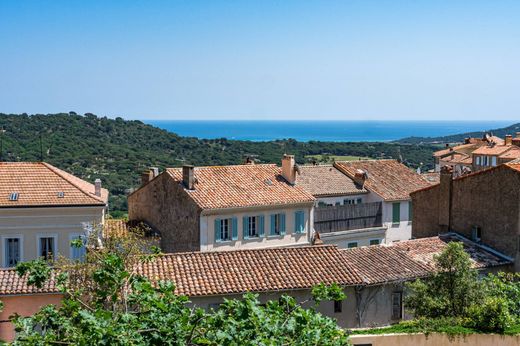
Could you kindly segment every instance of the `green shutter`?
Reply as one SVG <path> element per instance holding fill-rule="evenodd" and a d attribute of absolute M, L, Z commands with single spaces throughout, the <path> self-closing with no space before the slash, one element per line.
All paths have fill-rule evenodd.
<path fill-rule="evenodd" d="M 259 229 L 258 231 L 259 237 L 263 237 L 265 233 L 264 230 L 264 215 L 260 215 L 259 217 L 258 215 L 258 225 Z"/>
<path fill-rule="evenodd" d="M 270 217 L 270 235 L 276 235 L 275 230 L 275 222 L 276 214 L 271 214 Z"/>
<path fill-rule="evenodd" d="M 411 200 L 408 204 L 408 221 L 412 222 L 413 212 L 412 205 L 412 201 Z"/>
<path fill-rule="evenodd" d="M 215 230 L 215 240 L 216 242 L 221 241 L 221 237 L 220 239 L 221 233 L 221 224 L 220 219 L 215 219 L 214 232 Z"/>
<path fill-rule="evenodd" d="M 237 240 L 238 238 L 238 230 L 237 219 L 238 218 L 234 217 L 232 219 L 232 240 Z"/>
<path fill-rule="evenodd" d="M 286 222 L 285 213 L 281 213 L 280 216 L 280 235 L 285 235 L 286 231 Z"/>
<path fill-rule="evenodd" d="M 400 204 L 398 201 L 397 203 L 393 203 L 392 206 L 393 209 L 392 220 L 393 223 L 399 223 L 400 221 Z"/>
<path fill-rule="evenodd" d="M 296 211 L 295 214 L 295 233 L 303 233 L 304 229 L 304 212 L 302 211 Z"/>
<path fill-rule="evenodd" d="M 248 233 L 249 229 L 249 218 L 246 216 L 244 216 L 243 219 L 243 239 L 248 239 L 249 237 Z"/>

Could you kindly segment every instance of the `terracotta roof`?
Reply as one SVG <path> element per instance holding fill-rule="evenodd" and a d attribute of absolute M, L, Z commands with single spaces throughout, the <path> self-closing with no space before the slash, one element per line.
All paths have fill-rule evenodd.
<path fill-rule="evenodd" d="M 0 162 L 0 207 L 46 206 L 75 205 L 106 205 L 108 198 L 108 190 L 102 189 L 101 197 L 94 195 L 95 189 L 94 185 L 89 183 L 74 176 L 47 163 L 31 162 Z M 11 201 L 9 198 L 12 193 L 18 193 L 18 199 Z M 63 193 L 63 197 L 59 197 L 59 193 Z"/>
<path fill-rule="evenodd" d="M 27 276 L 19 277 L 17 273 L 14 269 L 0 269 L 0 295 L 40 294 L 49 293 L 58 293 L 59 291 L 54 280 L 54 273 L 51 273 L 51 280 L 47 281 L 42 288 L 38 288 L 27 284 Z"/>
<path fill-rule="evenodd" d="M 469 155 L 461 153 L 454 153 L 453 155 L 447 156 L 443 158 L 442 157 L 442 161 L 452 164 L 472 164 L 472 159 Z"/>
<path fill-rule="evenodd" d="M 434 152 L 433 156 L 436 157 L 441 157 L 449 155 L 453 153 L 453 152 L 466 154 L 470 153 L 475 149 L 484 144 L 481 140 L 480 142 L 471 143 L 458 145 L 440 150 Z"/>
<path fill-rule="evenodd" d="M 404 165 L 394 160 L 365 160 L 363 161 L 348 161 L 336 162 L 335 166 L 341 171 L 353 178 L 358 170 L 364 171 L 369 175 L 364 184 L 366 189 L 377 194 L 385 200 L 406 200 L 410 198 L 409 194 L 414 191 L 431 185 L 418 174 Z"/>
<path fill-rule="evenodd" d="M 217 166 L 205 167 L 194 167 L 194 174 L 196 181 L 194 190 L 185 189 L 186 193 L 203 209 L 235 208 L 271 205 L 286 205 L 300 203 L 312 203 L 316 199 L 302 187 L 297 185 L 291 185 L 281 176 L 281 168 L 273 164 L 255 164 L 253 165 Z M 169 168 L 165 171 L 177 182 L 182 183 L 182 168 Z"/>
<path fill-rule="evenodd" d="M 323 245 L 302 247 L 206 252 L 198 252 L 163 255 L 150 262 L 142 264 L 138 272 L 154 280 L 171 280 L 177 285 L 176 293 L 191 296 L 237 294 L 243 293 L 247 291 L 256 292 L 302 289 L 308 289 L 320 283 L 330 284 L 335 283 L 342 285 L 353 285 L 360 284 L 362 280 L 358 273 L 348 264 L 344 262 L 343 253 L 334 246 Z"/>
<path fill-rule="evenodd" d="M 381 246 L 369 246 L 342 250 L 346 261 L 356 269 L 363 278 L 365 283 L 369 285 L 380 283 L 407 280 L 428 276 L 432 273 L 433 269 L 431 266 L 420 262 L 414 259 L 403 250 L 399 248 L 391 246 L 379 245 Z"/>
<path fill-rule="evenodd" d="M 394 243 L 392 246 L 404 250 L 414 259 L 426 265 L 433 266 L 433 256 L 441 253 L 449 242 L 462 242 L 466 252 L 470 255 L 474 268 L 485 268 L 511 264 L 512 262 L 504 256 L 501 256 L 466 238 L 455 233 L 447 233 L 434 237 L 422 238 Z"/>
<path fill-rule="evenodd" d="M 300 166 L 300 174 L 297 178 L 297 185 L 301 186 L 316 197 L 336 196 L 368 193 L 368 191 L 359 185 L 355 184 L 353 180 L 341 172 L 332 165 L 307 165 L 305 166 Z"/>
<path fill-rule="evenodd" d="M 520 148 L 515 146 L 512 146 L 510 150 L 505 153 L 500 155 L 499 158 L 504 159 L 510 159 L 512 160 L 520 158 Z"/>
<path fill-rule="evenodd" d="M 433 185 L 438 184 L 440 181 L 440 173 L 438 172 L 429 172 L 425 173 L 421 173 L 421 177 L 425 180 L 430 184 Z"/>
<path fill-rule="evenodd" d="M 492 146 L 488 146 L 486 145 L 487 146 L 482 146 L 474 151 L 473 152 L 474 155 L 500 155 L 510 150 L 514 146 L 496 145 Z"/>

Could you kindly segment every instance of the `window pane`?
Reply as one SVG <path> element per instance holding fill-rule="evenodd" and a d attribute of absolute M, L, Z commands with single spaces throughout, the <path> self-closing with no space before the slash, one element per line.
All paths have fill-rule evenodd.
<path fill-rule="evenodd" d="M 51 237 L 42 237 L 44 238 L 40 238 L 40 257 L 42 257 L 47 260 L 53 259 L 54 253 L 54 245 L 53 238 Z"/>
<path fill-rule="evenodd" d="M 9 267 L 14 267 L 20 260 L 20 239 L 16 238 L 9 238 L 7 239 L 6 240 L 5 246 L 6 266 Z"/>

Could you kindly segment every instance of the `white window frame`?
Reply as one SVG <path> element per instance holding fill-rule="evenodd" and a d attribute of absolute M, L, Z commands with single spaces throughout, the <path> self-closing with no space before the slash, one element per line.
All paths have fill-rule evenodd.
<path fill-rule="evenodd" d="M 24 262 L 24 242 L 23 235 L 19 234 L 7 234 L 1 236 L 1 243 L 2 249 L 1 251 L 3 255 L 2 258 L 2 267 L 4 268 L 8 268 L 7 265 L 7 253 L 5 253 L 5 243 L 7 239 L 18 238 L 20 241 L 20 262 Z"/>
<path fill-rule="evenodd" d="M 53 260 L 56 260 L 59 252 L 58 247 L 58 234 L 56 233 L 39 233 L 36 235 L 37 241 L 36 248 L 37 252 L 36 254 L 36 258 L 41 258 L 40 253 L 41 255 L 41 243 L 40 239 L 43 238 L 53 238 L 54 240 L 53 244 L 54 246 Z"/>
<path fill-rule="evenodd" d="M 233 219 L 231 218 L 224 218 L 220 219 L 220 242 L 224 242 L 231 241 L 233 236 L 232 234 L 233 232 Z M 229 235 L 225 238 L 221 236 L 224 234 L 224 227 L 226 224 L 227 228 L 227 235 Z"/>
<path fill-rule="evenodd" d="M 78 237 L 85 237 L 85 241 L 87 239 L 87 235 L 84 233 L 73 233 L 69 234 L 69 258 L 73 260 L 74 259 L 73 256 L 74 249 L 70 243 Z M 86 249 L 85 250 L 86 252 Z"/>
<path fill-rule="evenodd" d="M 258 225 L 259 217 L 257 216 L 248 216 L 248 237 L 249 239 L 254 238 L 259 238 L 259 229 Z M 253 236 L 252 233 L 253 229 L 255 234 Z M 253 228 L 253 224 L 254 222 L 254 226 Z"/>

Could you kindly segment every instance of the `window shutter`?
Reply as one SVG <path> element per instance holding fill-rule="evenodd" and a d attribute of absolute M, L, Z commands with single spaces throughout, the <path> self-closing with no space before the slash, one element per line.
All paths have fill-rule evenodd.
<path fill-rule="evenodd" d="M 246 216 L 244 216 L 243 219 L 243 239 L 248 239 L 249 237 L 249 233 L 248 235 L 249 229 L 249 218 Z"/>
<path fill-rule="evenodd" d="M 237 240 L 238 238 L 238 230 L 237 219 L 238 218 L 234 217 L 232 219 L 232 240 Z"/>
<path fill-rule="evenodd" d="M 270 235 L 275 235 L 275 222 L 276 214 L 271 214 L 270 217 Z"/>
<path fill-rule="evenodd" d="M 221 220 L 219 219 L 215 219 L 215 224 L 214 228 L 215 234 L 215 240 L 216 242 L 221 241 L 221 237 L 220 239 L 221 233 Z"/>
<path fill-rule="evenodd" d="M 286 224 L 285 217 L 285 213 L 281 213 L 280 216 L 280 235 L 285 235 L 286 231 Z"/>
<path fill-rule="evenodd" d="M 399 223 L 400 221 L 400 204 L 398 201 L 397 203 L 393 203 L 393 209 L 392 222 L 395 223 Z"/>
<path fill-rule="evenodd" d="M 258 220 L 259 226 L 258 224 L 259 229 L 258 231 L 259 237 L 263 237 L 265 233 L 264 230 L 264 215 L 260 215 L 259 217 L 258 215 Z"/>
<path fill-rule="evenodd" d="M 413 211 L 412 206 L 412 202 L 411 200 L 408 204 L 408 219 L 411 223 L 413 215 L 412 209 Z"/>

